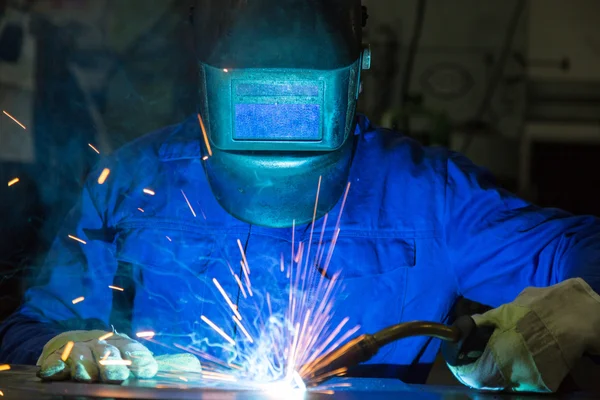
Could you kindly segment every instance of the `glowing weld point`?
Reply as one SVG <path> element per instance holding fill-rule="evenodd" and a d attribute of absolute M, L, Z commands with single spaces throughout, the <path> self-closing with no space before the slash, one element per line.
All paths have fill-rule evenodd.
<path fill-rule="evenodd" d="M 143 213 L 144 213 L 144 210 L 142 208 L 138 208 L 138 210 Z"/>
<path fill-rule="evenodd" d="M 144 188 L 143 191 L 146 194 L 153 196 L 155 195 L 155 192 L 153 190 L 146 188 Z"/>
<path fill-rule="evenodd" d="M 155 332 L 151 331 L 143 331 L 136 333 L 136 336 L 140 338 L 147 338 L 149 339 L 154 337 L 155 336 Z"/>
<path fill-rule="evenodd" d="M 0 396 L 4 396 L 4 394 L 0 389 Z"/>
<path fill-rule="evenodd" d="M 16 123 L 21 127 L 24 129 L 26 129 L 27 128 L 14 117 L 7 112 L 3 110 L 3 113 L 13 120 Z"/>
<path fill-rule="evenodd" d="M 110 171 L 108 168 L 104 168 L 99 177 L 98 178 L 98 184 L 104 184 L 107 178 L 110 173 Z"/>
<path fill-rule="evenodd" d="M 105 340 L 109 338 L 115 334 L 113 332 L 109 332 L 99 337 L 98 340 L 101 341 Z"/>
<path fill-rule="evenodd" d="M 302 379 L 297 371 L 294 371 L 293 376 L 293 380 L 296 385 L 297 385 L 298 389 L 302 391 L 302 392 L 306 392 L 306 386 Z"/>
<path fill-rule="evenodd" d="M 11 180 L 8 183 L 8 185 L 9 187 L 19 182 L 20 180 L 19 178 L 15 178 Z"/>
<path fill-rule="evenodd" d="M 74 346 L 74 342 L 73 341 L 69 341 L 66 345 L 61 355 L 61 359 L 63 362 L 67 361 L 68 358 Z"/>
<path fill-rule="evenodd" d="M 132 364 L 131 360 L 101 360 L 100 359 L 99 364 L 104 366 L 111 365 L 119 365 L 128 366 Z"/>
<path fill-rule="evenodd" d="M 92 144 L 88 143 L 88 146 L 94 150 L 97 154 L 100 154 L 99 150 L 96 149 Z"/>
<path fill-rule="evenodd" d="M 80 302 L 84 301 L 85 298 L 83 296 L 79 296 L 81 297 L 78 297 L 72 300 L 72 304 L 76 304 Z"/>
<path fill-rule="evenodd" d="M 223 69 L 223 72 L 228 73 L 229 72 L 228 69 L 224 68 L 226 69 Z"/>
<path fill-rule="evenodd" d="M 70 235 L 68 235 L 69 238 L 73 240 L 77 241 L 83 244 L 88 244 L 85 241 L 74 236 Z"/>
<path fill-rule="evenodd" d="M 107 286 L 111 289 L 120 291 L 124 291 L 124 289 L 120 287 L 111 285 Z"/>
<path fill-rule="evenodd" d="M 195 218 L 196 216 L 196 214 L 189 201 L 187 197 L 183 191 L 182 189 L 181 192 L 186 202 L 192 213 Z"/>
<path fill-rule="evenodd" d="M 167 240 L 170 240 L 168 241 L 172 242 L 172 239 L 168 236 L 166 236 Z"/>
<path fill-rule="evenodd" d="M 232 345 L 236 345 L 233 339 L 229 336 L 221 329 L 211 321 L 203 315 L 202 314 L 201 319 L 220 335 L 227 341 Z"/>
<path fill-rule="evenodd" d="M 10 365 L 6 364 L 2 364 L 4 365 L 0 365 L 0 371 L 6 371 L 11 369 Z"/>

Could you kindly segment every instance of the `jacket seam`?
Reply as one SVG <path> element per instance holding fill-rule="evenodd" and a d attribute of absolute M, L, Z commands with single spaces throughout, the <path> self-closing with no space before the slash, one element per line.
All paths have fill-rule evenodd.
<path fill-rule="evenodd" d="M 456 288 L 456 293 L 460 296 L 465 297 L 459 281 L 454 260 L 452 254 L 449 250 L 448 239 L 448 234 L 449 212 L 448 206 L 449 196 L 448 192 L 449 182 L 449 170 L 450 156 L 448 152 L 446 154 L 445 167 L 444 176 L 445 174 L 444 189 L 444 203 L 443 220 L 445 221 L 444 225 L 443 234 L 443 240 L 447 257 L 450 263 L 450 268 L 455 282 Z"/>

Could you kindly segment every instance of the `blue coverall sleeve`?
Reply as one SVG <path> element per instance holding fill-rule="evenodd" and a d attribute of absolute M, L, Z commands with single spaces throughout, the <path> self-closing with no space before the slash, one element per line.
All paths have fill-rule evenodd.
<path fill-rule="evenodd" d="M 108 286 L 112 284 L 116 268 L 113 239 L 106 223 L 106 219 L 91 191 L 89 182 L 84 189 L 80 201 L 70 213 L 53 244 L 44 265 L 36 278 L 36 283 L 26 292 L 24 303 L 20 309 L 0 325 L 0 362 L 19 364 L 31 364 L 35 363 L 47 341 L 60 332 L 77 329 L 107 329 L 112 303 L 112 293 Z M 83 301 L 72 303 L 78 297 L 83 297 Z"/>
<path fill-rule="evenodd" d="M 522 290 L 529 286 L 545 287 L 573 277 L 580 277 L 587 281 L 595 291 L 600 292 L 600 220 L 591 216 L 574 216 L 561 210 L 537 207 L 498 187 L 490 175 L 459 154 L 450 153 L 447 164 L 445 215 L 445 231 L 448 254 L 454 270 L 460 294 L 469 299 L 494 307 L 513 301 Z"/>

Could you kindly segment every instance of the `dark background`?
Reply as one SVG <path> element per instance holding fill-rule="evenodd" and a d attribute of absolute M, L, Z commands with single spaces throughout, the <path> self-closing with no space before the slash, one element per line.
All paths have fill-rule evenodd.
<path fill-rule="evenodd" d="M 428 145 L 442 145 L 465 153 L 477 163 L 490 169 L 505 187 L 541 205 L 563 208 L 574 213 L 600 215 L 599 176 L 600 148 L 600 0 L 514 0 L 506 1 L 454 0 L 365 0 L 370 15 L 365 39 L 373 49 L 372 70 L 366 72 L 360 108 L 377 124 L 398 129 Z M 195 110 L 196 80 L 187 28 L 188 0 L 0 0 L 0 107 L 26 126 L 24 130 L 5 114 L 0 114 L 0 321 L 18 306 L 23 289 L 34 275 L 64 217 L 73 204 L 89 169 L 104 155 L 146 132 L 177 122 Z M 432 382 L 451 382 L 446 370 L 432 374 Z M 475 304 L 461 303 L 459 312 L 470 313 L 479 310 Z M 9 187 L 6 183 L 16 177 L 21 181 Z M 88 144 L 97 147 L 100 156 Z"/>

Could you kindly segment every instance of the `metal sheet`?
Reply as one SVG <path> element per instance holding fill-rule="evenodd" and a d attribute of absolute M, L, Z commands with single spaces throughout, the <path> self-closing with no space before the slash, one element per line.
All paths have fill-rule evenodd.
<path fill-rule="evenodd" d="M 488 394 L 480 393 L 461 387 L 446 387 L 419 385 L 408 385 L 396 380 L 382 379 L 339 379 L 321 387 L 314 389 L 302 396 L 291 394 L 236 390 L 228 390 L 221 388 L 202 388 L 165 380 L 129 381 L 122 385 L 90 384 L 67 382 L 42 383 L 35 375 L 36 368 L 29 366 L 12 366 L 12 370 L 0 372 L 0 388 L 4 395 L 3 399 L 17 399 L 34 398 L 43 400 L 76 398 L 80 400 L 99 398 L 126 399 L 207 399 L 246 400 L 267 399 L 304 400 L 326 399 L 330 400 L 381 399 L 425 399 L 429 400 L 444 399 L 475 399 L 479 400 L 496 399 L 523 399 L 523 395 Z M 597 395 L 580 393 L 559 397 L 570 399 L 597 399 Z M 535 396 L 527 396 L 527 400 L 543 399 L 548 400 L 555 396 Z"/>

